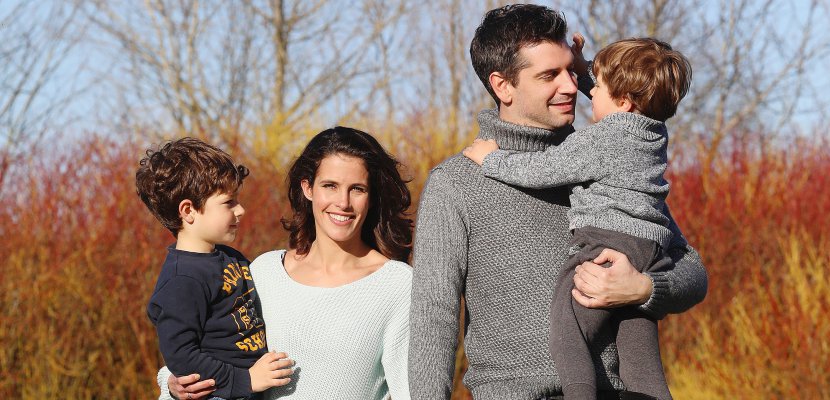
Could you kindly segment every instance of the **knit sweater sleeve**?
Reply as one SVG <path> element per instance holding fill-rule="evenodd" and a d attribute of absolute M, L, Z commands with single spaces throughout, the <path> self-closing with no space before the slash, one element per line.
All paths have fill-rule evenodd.
<path fill-rule="evenodd" d="M 154 294 L 148 307 L 148 313 L 155 324 L 159 340 L 159 348 L 172 372 L 181 375 L 196 373 L 216 380 L 217 389 L 214 395 L 225 398 L 243 397 L 251 394 L 250 376 L 247 369 L 237 367 L 217 359 L 202 351 L 199 342 L 199 331 L 204 324 L 208 307 L 207 291 L 200 282 L 190 277 L 176 276 L 170 280 Z"/>
<path fill-rule="evenodd" d="M 172 375 L 168 368 L 164 366 L 157 372 L 157 383 L 160 389 L 159 400 L 175 400 L 172 396 L 169 391 L 168 382 L 169 377 Z"/>
<path fill-rule="evenodd" d="M 664 210 L 669 220 L 669 229 L 673 232 L 672 240 L 667 251 L 675 266 L 668 271 L 656 272 L 645 272 L 653 282 L 652 296 L 639 308 L 644 312 L 658 319 L 665 317 L 669 313 L 681 313 L 699 303 L 705 298 L 708 288 L 708 275 L 697 251 L 689 245 L 673 218 L 667 205 Z"/>
<path fill-rule="evenodd" d="M 415 234 L 412 290 L 410 320 L 409 381 L 412 399 L 449 399 L 451 394 L 459 325 L 460 301 L 464 291 L 467 261 L 467 220 L 462 201 L 463 194 L 453 183 L 449 173 L 439 166 L 431 174 L 423 190 L 419 208 Z"/>
<path fill-rule="evenodd" d="M 549 147 L 543 152 L 523 152 L 517 153 L 500 150 L 491 153 L 483 160 L 482 171 L 484 175 L 511 185 L 535 189 L 541 189 L 597 180 L 607 175 L 606 164 L 603 159 L 605 143 L 611 135 L 602 135 L 603 124 L 596 124 L 572 134 L 559 145 Z"/>
<path fill-rule="evenodd" d="M 408 360 L 409 334 L 409 319 L 411 284 L 411 280 L 394 300 L 394 309 L 393 314 L 386 327 L 383 338 L 383 353 L 381 359 L 385 377 L 392 399 L 399 400 L 405 400 L 410 398 L 407 366 Z"/>

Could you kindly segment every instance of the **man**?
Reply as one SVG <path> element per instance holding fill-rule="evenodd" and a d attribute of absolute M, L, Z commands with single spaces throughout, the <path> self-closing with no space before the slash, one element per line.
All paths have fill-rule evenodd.
<path fill-rule="evenodd" d="M 570 237 L 567 218 L 569 189 L 565 187 L 542 190 L 519 189 L 482 176 L 478 165 L 457 154 L 433 169 L 423 191 L 416 227 L 413 288 L 410 321 L 410 385 L 413 399 L 448 399 L 450 395 L 462 296 L 468 317 L 464 340 L 469 366 L 464 382 L 476 399 L 544 399 L 561 397 L 561 383 L 548 353 L 549 308 L 558 267 L 567 256 Z M 486 110 L 479 114 L 480 139 L 494 139 L 503 150 L 538 151 L 561 142 L 572 131 L 577 88 L 572 71 L 573 56 L 565 38 L 567 27 L 562 15 L 544 7 L 533 5 L 510 5 L 488 12 L 471 43 L 471 56 L 476 72 L 498 105 L 498 110 Z M 704 299 L 708 278 L 696 252 L 687 245 L 677 245 L 667 250 L 675 264 L 669 272 L 639 274 L 622 254 L 607 249 L 600 258 L 613 264 L 609 269 L 587 262 L 576 269 L 574 299 L 584 306 L 604 308 L 632 304 L 656 319 L 670 312 L 682 312 Z M 618 361 L 612 333 L 608 331 L 592 348 L 597 367 L 598 398 L 619 398 L 624 387 L 617 373 Z M 671 224 L 676 237 L 682 238 L 675 224 Z"/>

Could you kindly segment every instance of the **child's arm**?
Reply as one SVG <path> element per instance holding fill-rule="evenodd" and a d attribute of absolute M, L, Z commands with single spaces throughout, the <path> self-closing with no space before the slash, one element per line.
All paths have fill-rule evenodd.
<path fill-rule="evenodd" d="M 574 71 L 577 75 L 577 84 L 579 91 L 583 93 L 589 99 L 593 98 L 590 93 L 595 84 L 593 75 L 591 71 L 591 62 L 586 60 L 582 51 L 584 46 L 585 40 L 583 36 L 579 33 L 575 33 L 573 36 L 573 43 L 571 47 L 572 54 L 574 55 Z"/>
<path fill-rule="evenodd" d="M 171 374 L 166 366 L 159 369 L 157 381 L 160 388 L 160 400 L 188 399 L 197 400 L 204 398 L 215 390 L 215 381 L 208 379 L 201 381 L 199 375 L 195 374 L 179 377 Z M 269 387 L 286 385 L 291 381 L 290 377 L 293 373 L 294 361 L 288 358 L 286 353 L 276 353 L 270 352 L 262 356 L 249 371 L 252 377 L 252 385 L 255 392 L 263 391 Z M 272 365 L 265 367 L 265 375 L 263 379 L 255 378 L 254 375 L 261 375 L 260 370 L 254 371 L 258 364 L 263 364 L 267 362 Z M 261 386 L 271 384 L 260 390 L 256 390 L 257 386 Z"/>
<path fill-rule="evenodd" d="M 499 149 L 499 148 L 495 141 L 491 139 L 487 140 L 475 139 L 474 142 L 463 150 L 463 155 L 470 159 L 480 166 L 483 164 L 483 161 L 487 155 Z"/>
<path fill-rule="evenodd" d="M 290 376 L 293 374 L 293 360 L 289 359 L 286 353 L 277 353 L 272 351 L 263 355 L 249 370 L 253 392 L 260 392 L 272 387 L 287 385 L 291 380 Z"/>
<path fill-rule="evenodd" d="M 571 47 L 571 50 L 574 57 L 574 72 L 579 76 L 588 75 L 589 67 L 590 67 L 588 61 L 586 60 L 582 51 L 584 46 L 585 41 L 584 36 L 577 32 L 572 36 L 573 43 Z"/>
<path fill-rule="evenodd" d="M 207 317 L 209 302 L 201 282 L 189 277 L 178 276 L 171 279 L 153 295 L 148 310 L 149 316 L 155 323 L 161 352 L 171 371 L 176 375 L 198 374 L 202 377 L 214 379 L 216 390 L 212 396 L 227 398 L 247 397 L 256 388 L 260 388 L 265 384 L 261 377 L 266 367 L 272 367 L 272 372 L 279 368 L 280 364 L 267 363 L 255 370 L 236 367 L 202 352 L 200 345 L 201 330 Z"/>
<path fill-rule="evenodd" d="M 535 189 L 539 189 L 597 180 L 607 175 L 607 167 L 605 157 L 607 142 L 610 138 L 608 134 L 602 135 L 595 124 L 585 129 L 574 133 L 559 145 L 549 147 L 543 152 L 516 153 L 499 150 L 490 153 L 483 159 L 482 170 L 484 175 L 511 185 Z"/>

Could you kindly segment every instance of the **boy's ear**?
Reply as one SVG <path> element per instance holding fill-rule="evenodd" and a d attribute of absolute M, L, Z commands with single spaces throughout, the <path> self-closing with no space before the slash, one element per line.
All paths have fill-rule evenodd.
<path fill-rule="evenodd" d="M 496 95 L 499 99 L 501 104 L 504 104 L 509 106 L 512 102 L 512 91 L 513 85 L 499 72 L 492 72 L 489 76 L 489 82 L 491 87 Z"/>
<path fill-rule="evenodd" d="M 624 112 L 634 112 L 636 109 L 634 105 L 627 97 L 623 97 L 622 99 L 618 100 L 616 100 L 617 106 L 619 107 L 619 111 Z"/>
<path fill-rule="evenodd" d="M 196 210 L 194 206 L 192 200 L 186 199 L 180 202 L 178 207 L 179 215 L 183 222 L 189 223 L 193 223 L 195 218 L 194 217 Z"/>
<path fill-rule="evenodd" d="M 310 201 L 312 200 L 312 190 L 309 181 L 305 179 L 301 181 L 301 187 L 303 191 L 305 197 Z"/>

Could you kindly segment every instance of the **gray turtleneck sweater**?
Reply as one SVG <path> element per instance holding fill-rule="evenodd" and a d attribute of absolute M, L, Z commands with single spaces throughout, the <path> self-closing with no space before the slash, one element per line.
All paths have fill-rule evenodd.
<path fill-rule="evenodd" d="M 410 325 L 409 379 L 412 399 L 450 399 L 462 297 L 467 315 L 464 342 L 469 367 L 463 381 L 477 400 L 498 399 L 536 399 L 546 394 L 561 394 L 561 384 L 548 354 L 549 308 L 558 269 L 567 257 L 570 235 L 567 214 L 569 207 L 569 188 L 562 187 L 540 190 L 513 187 L 484 176 L 476 164 L 459 154 L 448 159 L 432 170 L 421 197 L 416 228 Z M 697 253 L 686 244 L 671 218 L 668 226 L 675 237 L 667 251 L 676 264 L 669 272 L 647 273 L 654 283 L 652 297 L 639 309 L 657 318 L 684 311 L 701 301 L 707 291 L 707 275 Z M 495 139 L 502 150 L 541 151 L 552 145 L 559 145 L 573 129 L 569 127 L 556 131 L 520 126 L 502 121 L 494 109 L 479 114 L 480 139 Z M 618 360 L 611 334 L 592 344 L 602 360 L 597 381 L 599 389 L 624 389 L 617 372 Z"/>
<path fill-rule="evenodd" d="M 482 166 L 484 175 L 512 185 L 537 189 L 574 184 L 570 198 L 571 209 L 568 213 L 571 230 L 590 226 L 623 233 L 657 242 L 665 250 L 672 236 L 665 213 L 665 202 L 670 186 L 663 176 L 667 166 L 667 149 L 668 133 L 664 123 L 636 113 L 619 112 L 608 115 L 598 122 L 572 134 L 558 146 L 550 146 L 545 151 L 513 153 L 503 150 L 497 150 L 486 157 Z"/>

